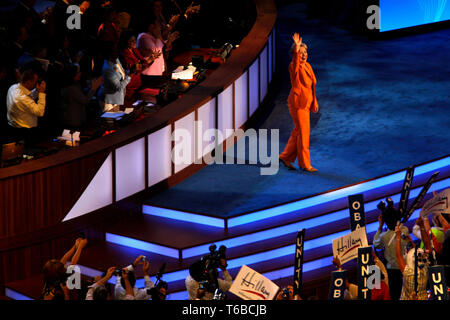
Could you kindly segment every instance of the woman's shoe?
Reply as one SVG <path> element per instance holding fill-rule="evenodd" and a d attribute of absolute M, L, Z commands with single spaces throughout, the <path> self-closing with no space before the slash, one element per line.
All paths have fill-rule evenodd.
<path fill-rule="evenodd" d="M 318 170 L 316 168 L 312 167 L 308 168 L 306 168 L 303 170 L 310 172 L 317 172 Z"/>
<path fill-rule="evenodd" d="M 296 168 L 289 162 L 281 158 L 279 158 L 280 162 L 282 162 L 284 165 L 285 166 L 290 170 L 296 170 Z"/>

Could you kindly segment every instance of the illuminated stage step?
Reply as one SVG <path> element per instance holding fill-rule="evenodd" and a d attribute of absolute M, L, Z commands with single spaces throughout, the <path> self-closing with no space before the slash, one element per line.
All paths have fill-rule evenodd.
<path fill-rule="evenodd" d="M 188 266 L 206 252 L 210 243 L 228 245 L 227 255 L 230 272 L 234 277 L 244 263 L 277 282 L 292 281 L 296 232 L 301 228 L 306 228 L 304 276 L 305 287 L 309 282 L 321 279 L 326 282 L 333 268 L 331 264 L 331 244 L 333 239 L 349 233 L 349 216 L 346 197 L 332 202 L 331 208 L 323 204 L 297 211 L 293 214 L 287 214 L 228 229 L 219 228 L 195 223 L 184 222 L 146 215 L 132 217 L 126 221 L 106 229 L 107 233 L 147 243 L 145 247 L 138 248 L 106 242 L 93 243 L 85 249 L 79 262 L 82 274 L 89 277 L 99 275 L 110 266 L 127 266 L 140 254 L 146 255 L 151 263 L 150 274 L 155 275 L 163 262 L 167 263 L 163 280 L 169 283 L 169 299 L 184 299 L 188 296 L 185 290 L 184 280 L 188 274 Z M 378 226 L 376 204 L 387 196 L 394 194 L 393 200 L 398 203 L 401 181 L 386 187 L 382 187 L 364 193 L 368 236 L 370 242 Z M 42 288 L 42 281 L 37 283 L 35 277 L 6 285 L 9 298 L 39 298 Z M 450 171 L 448 166 L 441 169 L 440 180 L 433 184 L 423 202 L 430 198 L 432 190 L 441 190 L 450 187 Z M 415 188 L 410 195 L 410 204 L 431 173 L 416 176 L 414 183 Z M 140 267 L 136 272 L 138 288 L 144 286 Z M 420 211 L 416 210 L 407 225 L 411 228 Z M 165 252 L 161 247 L 177 251 L 178 255 L 171 251 Z M 115 238 L 105 234 L 105 240 Z M 109 282 L 115 284 L 115 276 Z"/>
<path fill-rule="evenodd" d="M 199 213 L 189 212 L 147 205 L 143 205 L 143 213 L 150 215 L 188 222 L 201 224 L 221 228 L 232 228 L 249 224 L 266 219 L 283 216 L 304 209 L 309 209 L 313 207 L 326 204 L 327 205 L 334 201 L 342 199 L 347 200 L 347 196 L 354 194 L 361 193 L 367 194 L 374 190 L 385 187 L 392 187 L 397 184 L 401 186 L 406 173 L 406 169 L 377 178 L 321 194 L 265 209 L 258 210 L 228 218 L 221 218 Z M 440 179 L 445 171 L 449 171 L 450 161 L 450 156 L 417 166 L 414 173 L 415 180 L 420 176 L 424 175 L 429 176 L 436 171 L 441 171 Z"/>
<path fill-rule="evenodd" d="M 143 239 L 137 239 L 121 235 L 106 233 L 106 241 L 117 244 L 130 247 L 144 251 L 158 253 L 173 258 L 185 259 L 200 256 L 209 252 L 208 248 L 212 244 L 216 244 L 217 246 L 224 245 L 231 249 L 272 239 L 288 234 L 293 234 L 292 243 L 294 243 L 296 231 L 304 228 L 308 230 L 336 223 L 340 221 L 348 228 L 349 224 L 349 212 L 347 208 L 345 209 L 323 214 L 315 217 L 284 225 L 279 226 L 275 226 L 258 231 L 233 237 L 216 231 L 216 234 L 207 233 L 207 238 L 209 242 L 189 247 L 184 247 L 174 248 L 148 242 Z M 450 178 L 435 182 L 428 191 L 427 196 L 424 200 L 430 198 L 433 191 L 438 191 L 450 187 Z M 146 230 L 139 233 L 139 226 L 152 226 L 151 222 L 144 222 L 139 219 L 139 222 L 132 223 L 133 235 L 140 235 L 153 234 L 151 230 Z M 365 203 L 365 210 L 367 214 L 377 215 L 371 218 L 376 219 L 378 212 L 376 206 L 383 198 Z M 194 238 L 201 242 L 202 236 L 197 236 L 200 231 L 196 230 L 191 230 L 184 222 L 181 228 L 182 231 L 191 233 L 190 238 Z M 410 197 L 410 203 L 419 193 L 422 187 L 420 186 L 411 190 Z M 396 205 L 400 199 L 400 194 L 390 195 Z M 172 229 L 171 231 L 164 229 L 169 234 L 181 234 Z M 122 227 L 122 234 L 125 234 L 126 227 Z M 160 223 L 157 223 L 158 228 L 162 227 Z M 196 236 L 192 237 L 193 232 Z"/>

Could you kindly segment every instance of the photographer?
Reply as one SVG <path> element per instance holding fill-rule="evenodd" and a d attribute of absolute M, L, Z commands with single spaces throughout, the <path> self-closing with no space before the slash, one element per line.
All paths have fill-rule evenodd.
<path fill-rule="evenodd" d="M 89 286 L 89 289 L 86 296 L 86 300 L 107 300 L 108 296 L 108 291 L 105 285 L 111 278 L 114 274 L 116 269 L 115 267 L 110 267 L 107 271 L 105 276 L 99 280 L 96 281 L 93 285 Z"/>
<path fill-rule="evenodd" d="M 127 269 L 127 278 L 133 290 L 135 300 L 149 300 L 151 296 L 148 294 L 148 290 L 154 287 L 154 283 L 150 280 L 149 273 L 150 264 L 142 254 L 141 256 L 137 257 L 135 261 L 124 269 Z M 122 272 L 122 276 L 117 276 L 117 280 L 115 288 L 115 300 L 127 300 L 126 283 Z M 139 289 L 135 287 L 136 280 L 134 270 L 138 265 L 142 265 L 142 269 L 144 274 L 145 284 L 145 288 Z"/>
<path fill-rule="evenodd" d="M 81 255 L 83 249 L 87 244 L 87 239 L 77 238 L 73 247 L 59 260 L 54 259 L 47 261 L 43 268 L 44 282 L 44 286 L 42 294 L 42 300 L 70 300 L 69 291 L 66 284 L 69 275 L 65 266 L 68 261 L 71 260 L 70 265 L 76 265 Z"/>
<path fill-rule="evenodd" d="M 160 282 L 156 285 L 157 286 L 153 288 L 148 292 L 151 294 L 152 300 L 166 300 L 167 293 L 168 287 L 168 283 L 164 281 L 158 281 Z"/>
<path fill-rule="evenodd" d="M 216 252 L 215 250 L 216 246 L 214 245 L 210 247 L 211 254 L 204 257 L 199 261 L 193 263 L 189 269 L 190 275 L 186 278 L 185 282 L 188 293 L 189 300 L 213 300 L 216 289 L 218 289 L 224 292 L 228 291 L 232 284 L 232 278 L 226 269 L 227 265 L 225 255 L 226 248 L 223 246 Z M 218 273 L 217 268 L 221 269 L 223 274 L 224 280 L 218 278 Z"/>

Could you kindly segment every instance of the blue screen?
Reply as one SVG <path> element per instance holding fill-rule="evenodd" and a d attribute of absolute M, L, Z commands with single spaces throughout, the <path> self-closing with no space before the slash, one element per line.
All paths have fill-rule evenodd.
<path fill-rule="evenodd" d="M 450 19 L 450 0 L 380 0 L 380 30 L 381 32 L 393 30 L 420 25 L 438 22 L 448 20 Z"/>

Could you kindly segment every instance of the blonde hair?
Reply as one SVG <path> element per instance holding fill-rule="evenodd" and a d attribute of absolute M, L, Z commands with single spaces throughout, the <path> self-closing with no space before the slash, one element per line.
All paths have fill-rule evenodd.
<path fill-rule="evenodd" d="M 294 42 L 293 45 L 291 47 L 289 52 L 290 52 L 291 55 L 294 51 L 296 47 L 296 45 Z M 300 46 L 300 47 L 304 47 L 307 51 L 308 48 L 306 44 L 302 42 Z"/>

